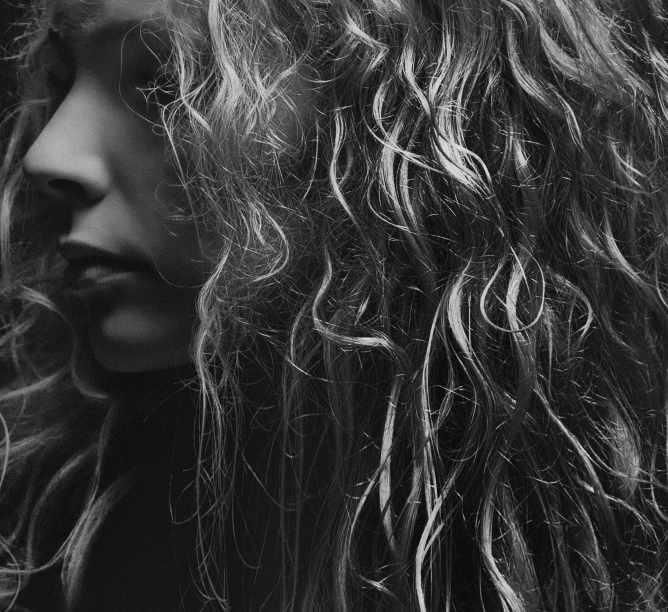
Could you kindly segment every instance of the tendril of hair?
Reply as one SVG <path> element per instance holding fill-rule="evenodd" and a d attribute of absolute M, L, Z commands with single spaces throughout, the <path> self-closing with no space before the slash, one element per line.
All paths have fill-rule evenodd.
<path fill-rule="evenodd" d="M 668 77 L 666 14 L 663 3 L 608 0 L 198 0 L 170 4 L 174 100 L 161 108 L 161 121 L 194 215 L 221 243 L 205 246 L 214 268 L 199 297 L 199 325 L 192 349 L 200 383 L 198 471 L 200 590 L 212 607 L 226 607 L 223 525 L 231 514 L 233 476 L 245 460 L 239 438 L 246 416 L 239 371 L 260 336 L 282 360 L 280 422 L 275 436 L 282 449 L 280 497 L 283 561 L 282 608 L 293 612 L 373 610 L 558 612 L 665 609 L 668 436 L 667 192 Z M 96 474 L 115 412 L 92 418 L 86 406 L 107 401 L 83 383 L 77 335 L 52 289 L 57 265 L 42 236 L 33 200 L 21 177 L 20 158 L 53 109 L 36 60 L 45 36 L 45 12 L 37 10 L 23 44 L 23 102 L 14 115 L 3 160 L 0 249 L 2 258 L 0 368 L 0 410 L 7 427 L 0 509 L 16 508 L 0 526 L 0 601 L 9 603 L 35 572 L 33 549 L 64 491 L 81 482 L 79 517 L 51 564 L 64 560 L 64 582 L 74 602 L 90 536 L 123 490 L 99 491 Z M 317 111 L 305 113 L 294 99 L 295 82 L 306 85 Z M 288 324 L 266 323 L 268 303 Z M 300 123 L 296 136 L 283 133 L 287 116 Z M 79 436 L 82 417 L 90 423 L 90 437 Z M 301 529 L 314 516 L 315 529 Z"/>

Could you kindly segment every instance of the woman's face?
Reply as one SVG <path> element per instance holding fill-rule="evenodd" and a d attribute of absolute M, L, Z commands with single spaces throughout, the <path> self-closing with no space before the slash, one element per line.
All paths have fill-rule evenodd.
<path fill-rule="evenodd" d="M 196 316 L 196 298 L 208 271 L 202 257 L 197 225 L 186 218 L 188 207 L 183 190 L 167 160 L 165 137 L 156 125 L 157 113 L 141 90 L 148 87 L 161 63 L 158 59 L 168 45 L 160 3 L 149 0 L 56 0 L 53 27 L 49 36 L 50 78 L 61 94 L 58 108 L 25 157 L 23 169 L 47 205 L 60 208 L 70 227 L 60 238 L 60 252 L 68 262 L 65 279 L 70 291 L 84 301 L 88 310 L 87 333 L 94 357 L 105 369 L 130 372 L 161 369 L 187 362 Z"/>

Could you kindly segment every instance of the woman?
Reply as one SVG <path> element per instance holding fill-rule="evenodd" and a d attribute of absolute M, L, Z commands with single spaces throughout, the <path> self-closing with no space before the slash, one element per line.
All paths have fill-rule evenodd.
<path fill-rule="evenodd" d="M 497 611 L 665 610 L 666 596 L 668 306 L 666 299 L 668 213 L 666 9 L 662 3 L 601 0 L 199 0 L 193 1 L 45 0 L 33 7 L 21 53 L 22 103 L 10 118 L 2 182 L 2 411 L 5 434 L 2 488 L 2 602 L 35 610 L 170 609 Z"/>

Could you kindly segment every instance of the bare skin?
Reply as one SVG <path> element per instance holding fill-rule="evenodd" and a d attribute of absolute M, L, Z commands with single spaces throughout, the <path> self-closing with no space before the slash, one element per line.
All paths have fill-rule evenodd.
<path fill-rule="evenodd" d="M 136 488 L 114 510 L 92 546 L 83 586 L 81 612 L 92 610 L 114 612 L 160 610 L 200 611 L 201 603 L 195 584 L 197 562 L 193 488 L 195 456 L 193 436 L 195 406 L 187 390 L 180 387 L 178 369 L 191 367 L 189 351 L 196 319 L 196 299 L 209 270 L 202 252 L 202 229 L 186 218 L 188 211 L 185 195 L 168 160 L 166 143 L 143 93 L 168 42 L 161 5 L 153 0 L 55 0 L 54 26 L 50 36 L 53 78 L 61 91 L 58 108 L 23 160 L 25 175 L 37 187 L 45 204 L 55 207 L 67 221 L 68 230 L 60 237 L 60 251 L 69 263 L 67 277 L 71 290 L 88 308 L 86 334 L 93 356 L 106 372 L 119 374 L 117 385 L 128 391 L 128 420 L 114 458 L 110 459 L 109 481 L 139 464 L 150 469 Z M 270 502 L 256 503 L 265 493 L 252 476 L 236 492 L 238 506 L 254 509 L 241 515 L 239 510 L 229 524 L 224 563 L 230 586 L 228 594 L 233 610 L 274 610 L 279 562 L 277 511 Z M 277 483 L 276 458 L 271 455 L 271 426 L 248 433 L 248 459 L 266 482 Z M 245 370 L 254 387 L 247 395 L 271 419 L 277 418 L 271 408 L 274 384 L 253 372 L 252 362 Z M 35 579 L 36 591 L 57 593 L 58 572 Z M 180 500 L 182 514 L 171 515 L 175 500 Z M 282 129 L 288 136 L 292 127 L 279 115 Z M 304 110 L 310 105 L 308 96 L 303 97 Z M 179 525 L 172 519 L 189 518 Z M 52 610 L 52 599 L 45 609 Z"/>
<path fill-rule="evenodd" d="M 144 92 L 159 64 L 158 57 L 164 42 L 163 26 L 155 1 L 107 1 L 88 3 L 58 1 L 51 35 L 52 75 L 62 92 L 57 110 L 24 159 L 24 171 L 48 204 L 57 207 L 69 221 L 69 231 L 60 237 L 62 255 L 71 263 L 71 289 L 89 306 L 88 338 L 94 356 L 106 370 L 132 372 L 163 369 L 189 361 L 188 351 L 196 316 L 196 297 L 208 270 L 201 256 L 199 230 L 192 221 L 177 218 L 189 212 L 181 187 L 167 159 L 164 137 L 158 131 Z"/>

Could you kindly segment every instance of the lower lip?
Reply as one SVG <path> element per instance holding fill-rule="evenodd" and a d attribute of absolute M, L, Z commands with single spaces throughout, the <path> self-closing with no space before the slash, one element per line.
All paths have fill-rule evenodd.
<path fill-rule="evenodd" d="M 95 264 L 80 268 L 71 265 L 66 268 L 65 275 L 65 284 L 68 290 L 77 293 L 84 293 L 100 289 L 113 282 L 122 281 L 135 276 L 140 272 L 133 270 L 124 269 L 102 264 Z"/>

